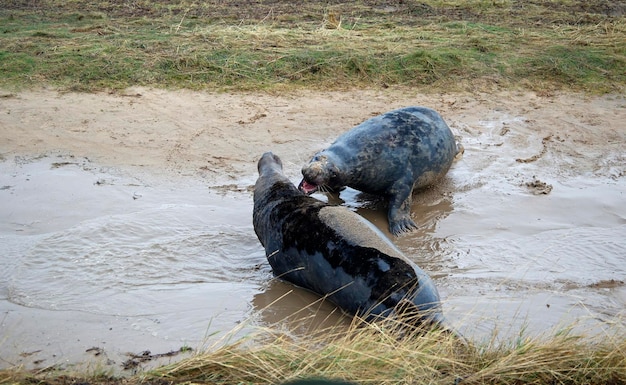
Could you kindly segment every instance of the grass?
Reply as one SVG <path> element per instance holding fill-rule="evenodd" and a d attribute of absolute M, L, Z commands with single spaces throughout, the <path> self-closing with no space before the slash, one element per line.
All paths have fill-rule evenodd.
<path fill-rule="evenodd" d="M 186 1 L 100 1 L 62 2 L 58 0 L 45 0 L 29 7 L 26 2 L 12 1 L 0 11 L 0 88 L 19 88 L 49 85 L 66 90 L 90 91 L 104 89 L 122 89 L 132 85 L 212 90 L 333 89 L 371 87 L 419 87 L 423 89 L 475 90 L 477 86 L 512 88 L 581 90 L 597 93 L 615 92 L 623 89 L 626 75 L 626 17 L 613 14 L 602 1 L 539 1 L 529 2 L 497 1 L 392 1 L 386 6 L 366 1 L 333 5 L 318 0 L 298 4 L 286 1 L 264 2 L 244 2 L 208 1 L 200 4 Z"/>
<path fill-rule="evenodd" d="M 495 333 L 492 339 L 477 345 L 465 344 L 453 335 L 421 330 L 407 331 L 400 321 L 391 319 L 383 323 L 366 324 L 356 320 L 348 327 L 339 325 L 331 326 L 313 335 L 299 336 L 283 329 L 264 328 L 236 342 L 222 343 L 181 361 L 144 374 L 126 378 L 113 378 L 102 374 L 80 377 L 46 373 L 34 374 L 16 371 L 0 371 L 0 383 L 38 383 L 52 385 L 77 384 L 224 384 L 275 384 L 297 378 L 329 378 L 346 380 L 358 384 L 512 384 L 626 384 L 626 336 L 623 326 L 616 326 L 592 337 L 578 335 L 573 332 L 573 327 L 563 328 L 542 336 L 532 337 L 522 335 L 508 342 L 498 342 Z"/>
<path fill-rule="evenodd" d="M 180 382 L 223 384 L 241 383 L 256 384 L 272 384 L 295 378 L 338 378 L 364 384 L 455 384 L 509 384 L 588 383 L 617 384 L 626 382 L 626 339 L 616 337 L 593 346 L 566 331 L 561 331 L 545 340 L 521 337 L 514 345 L 495 345 L 495 341 L 479 347 L 463 345 L 456 337 L 435 332 L 399 335 L 396 320 L 380 325 L 353 326 L 349 331 L 331 329 L 311 340 L 295 339 L 268 329 L 257 337 L 256 344 L 246 340 L 155 371 L 151 377 Z"/>

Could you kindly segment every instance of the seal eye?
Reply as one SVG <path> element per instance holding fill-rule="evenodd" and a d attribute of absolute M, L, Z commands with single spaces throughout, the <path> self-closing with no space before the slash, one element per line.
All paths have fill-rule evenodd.
<path fill-rule="evenodd" d="M 321 162 L 325 161 L 326 157 L 325 156 L 320 154 L 315 154 L 317 155 L 314 155 L 311 161 L 312 162 Z"/>

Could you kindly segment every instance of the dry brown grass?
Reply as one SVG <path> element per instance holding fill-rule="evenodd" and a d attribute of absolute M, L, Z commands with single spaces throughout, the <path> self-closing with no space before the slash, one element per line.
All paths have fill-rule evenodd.
<path fill-rule="evenodd" d="M 237 339 L 241 329 L 250 327 L 242 324 L 217 342 L 176 363 L 145 373 L 125 378 L 108 376 L 102 373 L 76 375 L 61 371 L 26 372 L 19 369 L 0 371 L 0 384 L 99 385 L 180 384 L 276 384 L 299 378 L 326 378 L 346 380 L 358 384 L 432 384 L 436 385 L 465 384 L 606 384 L 613 385 L 626 384 L 626 324 L 621 320 L 604 324 L 602 330 L 595 329 L 585 333 L 581 324 L 573 324 L 538 335 L 530 336 L 521 331 L 516 338 L 502 338 L 495 332 L 486 340 L 469 342 L 450 333 L 434 330 L 407 328 L 405 322 L 395 319 L 370 324 L 356 318 L 349 324 L 341 323 L 323 327 L 303 333 L 304 329 L 311 328 L 313 316 L 300 317 L 295 313 L 288 322 L 270 327 L 260 327 L 245 337 Z"/>
<path fill-rule="evenodd" d="M 421 330 L 410 332 L 400 327 L 397 320 L 390 320 L 383 323 L 369 324 L 355 321 L 347 332 L 344 327 L 334 326 L 312 337 L 295 337 L 290 333 L 273 329 L 263 329 L 243 340 L 198 354 L 191 358 L 153 372 L 148 378 L 190 383 L 232 384 L 236 383 L 257 384 L 273 384 L 295 378 L 338 378 L 364 384 L 613 384 L 626 383 L 626 335 L 622 325 L 594 337 L 575 335 L 569 327 L 549 335 L 530 337 L 521 337 L 509 343 L 496 343 L 496 338 L 481 344 L 465 344 L 453 335 L 435 331 L 425 332 Z"/>

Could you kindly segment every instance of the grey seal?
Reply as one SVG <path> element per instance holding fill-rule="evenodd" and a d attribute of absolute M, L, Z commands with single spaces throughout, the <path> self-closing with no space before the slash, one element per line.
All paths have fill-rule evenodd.
<path fill-rule="evenodd" d="M 303 193 L 283 174 L 282 163 L 279 157 L 269 152 L 262 155 L 258 163 L 259 176 L 254 188 L 253 226 L 275 276 L 325 297 L 347 313 L 360 316 L 368 320 L 389 316 L 400 307 L 404 315 L 408 310 L 416 324 L 443 325 L 443 317 L 439 293 L 431 277 L 405 256 L 380 230 L 363 218 L 345 207 L 330 205 Z"/>
<path fill-rule="evenodd" d="M 299 189 L 308 194 L 318 191 L 337 191 L 347 186 L 366 193 L 382 196 L 388 200 L 388 218 L 390 232 L 395 235 L 418 228 L 410 215 L 411 200 L 413 191 L 433 184 L 447 173 L 457 155 L 463 151 L 462 146 L 457 145 L 452 132 L 439 113 L 426 107 L 413 106 L 394 110 L 367 120 L 341 135 L 327 148 L 317 153 L 302 169 L 303 178 L 299 185 Z"/>

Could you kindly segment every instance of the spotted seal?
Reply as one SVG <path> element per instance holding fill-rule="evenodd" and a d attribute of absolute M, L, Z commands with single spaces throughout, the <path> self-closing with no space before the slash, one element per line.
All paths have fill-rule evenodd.
<path fill-rule="evenodd" d="M 456 143 L 453 133 L 438 113 L 432 109 L 414 106 L 394 110 L 367 120 L 338 137 L 328 148 L 317 153 L 302 169 L 303 178 L 298 189 L 308 194 L 318 191 L 337 191 L 346 186 L 368 193 L 386 197 L 389 201 L 388 216 L 390 230 L 395 236 L 418 227 L 410 216 L 411 198 L 413 190 L 431 185 L 447 173 L 455 157 L 462 151 L 462 147 Z"/>
<path fill-rule="evenodd" d="M 259 176 L 254 187 L 253 225 L 256 235 L 264 247 L 268 261 L 277 277 L 324 296 L 347 313 L 361 316 L 368 320 L 387 316 L 400 306 L 411 311 L 418 324 L 444 325 L 438 291 L 430 277 L 414 263 L 404 256 L 383 233 L 359 215 L 342 206 L 330 205 L 303 193 L 283 174 L 282 163 L 278 156 L 269 152 L 262 155 L 258 163 Z"/>

